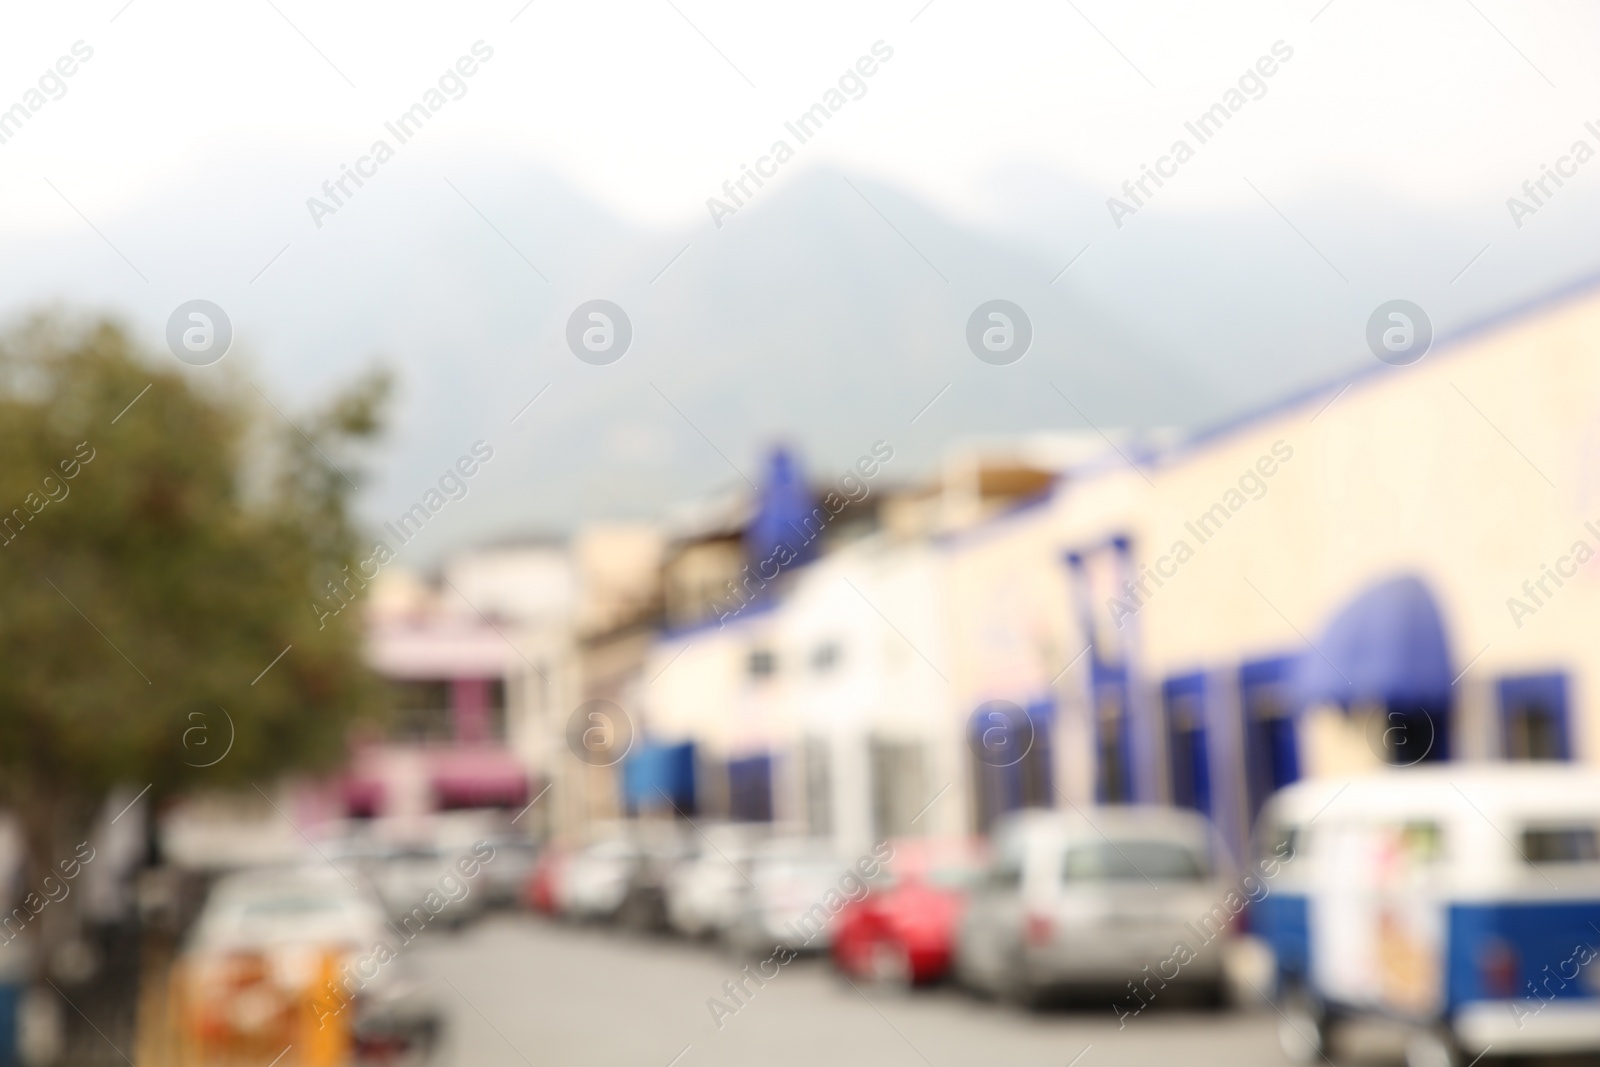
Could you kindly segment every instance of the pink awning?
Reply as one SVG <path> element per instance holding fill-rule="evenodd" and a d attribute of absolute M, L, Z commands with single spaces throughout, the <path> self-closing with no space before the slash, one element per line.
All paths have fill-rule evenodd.
<path fill-rule="evenodd" d="M 527 802 L 528 787 L 527 772 L 510 754 L 500 749 L 480 748 L 471 749 L 451 748 L 429 753 L 429 780 L 438 805 L 451 808 L 472 807 L 519 806 Z"/>

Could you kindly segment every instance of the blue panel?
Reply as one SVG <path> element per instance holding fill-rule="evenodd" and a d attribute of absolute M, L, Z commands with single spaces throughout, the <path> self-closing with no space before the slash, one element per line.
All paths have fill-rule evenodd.
<path fill-rule="evenodd" d="M 1307 898 L 1303 896 L 1274 892 L 1249 906 L 1249 921 L 1251 930 L 1266 941 L 1275 953 L 1279 985 L 1303 984 L 1310 974 L 1309 908 Z"/>
<path fill-rule="evenodd" d="M 1571 760 L 1569 728 L 1567 677 L 1563 672 L 1501 678 L 1498 688 L 1503 740 L 1501 749 L 1507 758 Z"/>
<path fill-rule="evenodd" d="M 1246 662 L 1240 667 L 1240 681 L 1242 687 L 1256 687 L 1266 685 L 1274 685 L 1287 682 L 1292 678 L 1301 660 L 1299 655 L 1286 655 Z"/>
<path fill-rule="evenodd" d="M 1248 788 L 1249 813 L 1252 820 L 1269 795 L 1300 778 L 1294 716 L 1297 708 L 1291 682 L 1301 657 L 1283 656 L 1242 664 L 1239 675 L 1240 704 L 1244 720 L 1246 780 Z"/>
<path fill-rule="evenodd" d="M 1163 685 L 1162 696 L 1166 723 L 1172 800 L 1178 806 L 1190 808 L 1209 815 L 1212 810 L 1210 763 L 1206 722 L 1206 677 L 1202 672 L 1169 678 Z"/>
<path fill-rule="evenodd" d="M 1532 902 L 1451 905 L 1448 914 L 1447 998 L 1450 1011 L 1474 1000 L 1528 998 L 1535 1009 L 1543 1000 L 1593 998 L 1598 994 L 1586 984 L 1587 975 L 1573 980 L 1579 964 L 1600 945 L 1600 901 Z"/>
<path fill-rule="evenodd" d="M 1032 700 L 1025 709 L 1007 700 L 988 701 L 975 710 L 969 722 L 969 746 L 974 756 L 979 818 L 985 827 L 1001 814 L 1027 807 L 1052 807 L 1055 795 L 1052 773 L 1051 737 L 1055 714 L 1054 702 L 1049 697 Z"/>
<path fill-rule="evenodd" d="M 674 806 L 686 815 L 695 813 L 694 745 L 690 742 L 676 745 L 647 744 L 639 751 L 624 761 L 622 779 L 625 807 L 630 811 L 646 808 Z"/>
<path fill-rule="evenodd" d="M 1134 797 L 1130 738 L 1131 716 L 1129 710 L 1127 673 L 1123 666 L 1107 666 L 1096 661 L 1092 664 L 1091 681 L 1094 703 L 1092 710 L 1096 744 L 1096 800 L 1101 803 L 1129 803 Z"/>
<path fill-rule="evenodd" d="M 730 818 L 734 821 L 757 822 L 770 822 L 772 818 L 771 759 L 769 755 L 764 754 L 745 758 L 730 760 L 728 764 Z"/>

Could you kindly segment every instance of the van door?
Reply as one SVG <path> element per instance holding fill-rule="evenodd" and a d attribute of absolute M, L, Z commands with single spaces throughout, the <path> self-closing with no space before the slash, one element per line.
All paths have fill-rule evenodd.
<path fill-rule="evenodd" d="M 1444 912 L 1442 901 L 1444 850 L 1443 830 L 1437 822 L 1420 820 L 1393 824 L 1342 824 L 1318 828 L 1317 875 L 1311 909 L 1312 966 L 1316 987 L 1325 998 L 1342 1005 L 1382 1010 L 1409 1017 L 1428 1018 L 1437 1013 L 1443 993 Z"/>

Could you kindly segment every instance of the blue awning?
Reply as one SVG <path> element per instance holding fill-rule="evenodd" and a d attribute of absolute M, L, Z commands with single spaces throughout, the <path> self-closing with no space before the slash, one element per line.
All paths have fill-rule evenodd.
<path fill-rule="evenodd" d="M 622 763 L 622 782 L 625 805 L 633 810 L 673 806 L 691 815 L 695 807 L 694 745 L 690 742 L 674 745 L 646 744 Z"/>
<path fill-rule="evenodd" d="M 1301 658 L 1295 688 L 1303 706 L 1332 703 L 1344 707 L 1362 703 L 1426 705 L 1449 703 L 1454 674 L 1439 607 L 1424 583 L 1414 576 L 1403 576 L 1371 586 L 1348 603 L 1331 621 L 1312 649 Z"/>

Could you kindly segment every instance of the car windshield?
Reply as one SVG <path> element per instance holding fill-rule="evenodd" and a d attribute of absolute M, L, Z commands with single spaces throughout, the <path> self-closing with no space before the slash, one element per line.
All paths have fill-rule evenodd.
<path fill-rule="evenodd" d="M 936 866 L 927 871 L 925 878 L 928 884 L 941 888 L 968 888 L 974 886 L 980 878 L 982 873 L 979 869 L 969 866 Z"/>
<path fill-rule="evenodd" d="M 211 900 L 197 925 L 194 944 L 202 948 L 283 943 L 320 943 L 365 939 L 374 920 L 361 898 L 332 887 L 297 885 L 262 886 L 249 891 L 224 892 Z"/>
<path fill-rule="evenodd" d="M 1129 881 L 1198 881 L 1204 876 L 1204 866 L 1193 850 L 1179 843 L 1144 839 L 1134 840 L 1087 842 L 1070 846 L 1063 859 L 1062 876 L 1066 882 Z"/>

